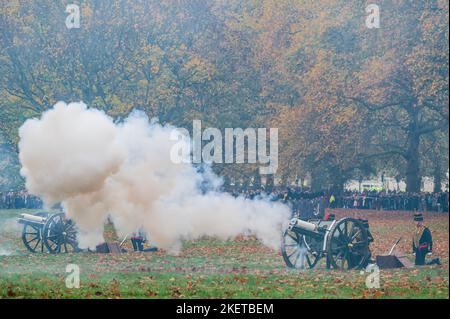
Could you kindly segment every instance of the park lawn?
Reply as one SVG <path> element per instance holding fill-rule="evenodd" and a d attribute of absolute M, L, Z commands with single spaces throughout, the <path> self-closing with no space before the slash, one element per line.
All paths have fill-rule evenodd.
<path fill-rule="evenodd" d="M 19 237 L 20 229 L 12 222 L 21 211 L 0 211 L 0 247 L 8 244 L 10 256 L 0 256 L 0 298 L 445 298 L 449 298 L 448 251 L 448 214 L 426 214 L 425 218 L 435 237 L 435 255 L 440 256 L 444 265 L 411 269 L 380 270 L 380 289 L 367 288 L 365 282 L 368 273 L 358 271 L 340 272 L 327 270 L 322 267 L 309 271 L 287 269 L 280 254 L 263 246 L 252 238 L 240 237 L 231 241 L 222 241 L 206 238 L 191 242 L 185 242 L 181 255 L 173 256 L 161 251 L 149 253 L 100 254 L 84 253 L 61 255 L 39 254 L 28 254 L 24 249 Z M 369 219 L 375 242 L 372 246 L 373 255 L 385 254 L 397 237 L 404 237 L 399 249 L 407 253 L 410 249 L 411 213 L 401 212 L 366 212 L 357 215 Z M 77 264 L 80 268 L 80 288 L 66 289 L 65 280 L 67 275 L 65 271 L 68 264 Z M 113 229 L 108 225 L 105 234 L 108 239 L 114 239 Z M 356 212 L 345 212 L 338 210 L 337 216 L 352 215 Z"/>

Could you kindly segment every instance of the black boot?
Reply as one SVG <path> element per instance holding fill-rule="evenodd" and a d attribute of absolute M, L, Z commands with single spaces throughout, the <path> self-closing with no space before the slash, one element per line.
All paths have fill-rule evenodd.
<path fill-rule="evenodd" d="M 426 263 L 428 264 L 426 265 L 441 265 L 440 259 L 439 258 L 435 258 L 430 261 Z"/>

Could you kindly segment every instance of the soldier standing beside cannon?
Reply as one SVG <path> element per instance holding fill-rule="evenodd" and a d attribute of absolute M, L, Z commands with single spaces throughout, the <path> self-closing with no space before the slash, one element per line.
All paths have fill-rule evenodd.
<path fill-rule="evenodd" d="M 431 255 L 433 246 L 433 242 L 431 232 L 428 227 L 423 224 L 423 217 L 422 213 L 414 213 L 414 221 L 416 224 L 416 228 L 413 235 L 413 252 L 415 256 L 415 265 L 431 265 L 436 264 L 440 265 L 440 261 L 438 257 L 428 262 L 424 261 L 427 255 Z"/>

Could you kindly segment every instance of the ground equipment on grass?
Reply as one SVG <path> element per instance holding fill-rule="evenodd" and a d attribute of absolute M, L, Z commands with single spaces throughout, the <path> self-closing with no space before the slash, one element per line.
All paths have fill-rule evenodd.
<path fill-rule="evenodd" d="M 318 219 L 304 220 L 297 218 L 292 218 L 287 228 L 284 233 L 281 248 L 282 256 L 288 267 L 302 269 L 307 268 L 311 269 L 315 267 L 323 257 L 326 262 L 326 267 L 340 270 L 359 269 L 366 267 L 370 260 L 371 254 L 369 244 L 374 241 L 369 229 L 369 225 L 367 220 L 346 217 L 339 220 L 326 220 Z"/>
<path fill-rule="evenodd" d="M 57 213 L 39 212 L 34 214 L 21 214 L 17 222 L 23 225 L 22 232 L 22 240 L 26 248 L 31 252 L 49 252 L 54 254 L 74 252 L 78 251 L 78 247 L 76 237 L 77 232 L 74 224 L 72 220 L 66 218 L 64 213 Z"/>

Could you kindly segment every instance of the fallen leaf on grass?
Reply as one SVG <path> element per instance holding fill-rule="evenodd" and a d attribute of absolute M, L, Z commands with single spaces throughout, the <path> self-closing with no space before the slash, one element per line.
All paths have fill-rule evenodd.
<path fill-rule="evenodd" d="M 10 297 L 14 297 L 18 295 L 13 291 L 13 290 L 11 286 L 10 285 L 7 289 L 7 296 Z"/>

